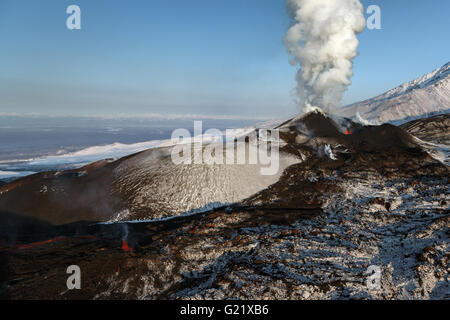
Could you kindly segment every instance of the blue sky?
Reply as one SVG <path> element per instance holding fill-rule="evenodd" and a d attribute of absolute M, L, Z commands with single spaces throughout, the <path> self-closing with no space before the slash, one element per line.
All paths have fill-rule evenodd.
<path fill-rule="evenodd" d="M 247 117 L 274 117 L 294 114 L 296 110 L 291 94 L 294 87 L 296 69 L 289 65 L 282 38 L 289 25 L 283 0 L 127 0 L 1 0 L 0 5 L 0 62 L 0 113 L 34 113 L 54 115 L 148 114 L 153 113 L 171 114 L 240 115 Z M 364 0 L 363 5 L 378 4 L 382 11 L 382 30 L 366 30 L 360 36 L 359 56 L 355 59 L 353 83 L 344 97 L 344 104 L 369 98 L 433 70 L 449 61 L 450 2 L 446 0 Z M 82 30 L 67 30 L 66 25 L 66 7 L 72 4 L 79 5 L 82 12 Z"/>

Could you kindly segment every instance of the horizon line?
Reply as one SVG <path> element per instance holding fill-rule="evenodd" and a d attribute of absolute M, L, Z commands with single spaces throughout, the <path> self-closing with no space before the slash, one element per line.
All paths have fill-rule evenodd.
<path fill-rule="evenodd" d="M 85 114 L 77 115 L 73 114 L 63 115 L 55 115 L 43 113 L 28 113 L 0 112 L 0 117 L 20 117 L 27 118 L 25 117 L 48 118 L 72 118 L 93 119 L 116 120 L 127 120 L 140 119 L 153 120 L 151 119 L 160 120 L 193 120 L 197 119 L 202 120 L 270 120 L 276 118 L 275 116 L 253 116 L 231 115 L 212 115 L 190 114 L 174 114 L 152 113 L 115 114 L 99 114 L 89 115 Z"/>

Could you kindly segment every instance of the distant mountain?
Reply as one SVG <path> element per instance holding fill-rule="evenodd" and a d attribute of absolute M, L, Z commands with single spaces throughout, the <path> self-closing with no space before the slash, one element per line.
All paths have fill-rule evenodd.
<path fill-rule="evenodd" d="M 363 119 L 375 121 L 382 123 L 391 122 L 401 123 L 430 115 L 450 112 L 450 62 L 442 67 L 422 77 L 399 86 L 383 94 L 368 100 L 356 103 L 343 108 L 340 114 L 347 117 L 356 118 L 358 113 Z"/>

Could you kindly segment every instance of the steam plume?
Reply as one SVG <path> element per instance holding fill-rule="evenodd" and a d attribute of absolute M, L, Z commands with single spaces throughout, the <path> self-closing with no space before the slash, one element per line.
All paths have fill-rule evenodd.
<path fill-rule="evenodd" d="M 297 84 L 296 90 L 299 108 L 305 112 L 315 107 L 320 107 L 329 112 L 340 105 L 343 93 L 351 83 L 350 79 L 353 75 L 352 68 L 352 61 L 357 55 L 357 50 L 359 43 L 356 35 L 364 30 L 366 24 L 362 5 L 359 0 L 287 0 L 287 10 L 294 23 L 285 36 L 284 41 L 286 47 L 291 56 L 290 63 L 295 66 L 300 65 L 301 67 L 296 76 Z"/>

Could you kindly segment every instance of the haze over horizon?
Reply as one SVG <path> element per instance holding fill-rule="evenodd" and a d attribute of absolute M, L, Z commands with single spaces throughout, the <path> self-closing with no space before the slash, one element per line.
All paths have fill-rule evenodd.
<path fill-rule="evenodd" d="M 187 3 L 181 0 L 128 3 L 124 1 L 63 1 L 45 0 L 37 2 L 4 0 L 0 6 L 0 37 L 3 41 L 0 56 L 3 65 L 0 77 L 0 114 L 37 114 L 57 116 L 128 115 L 200 115 L 214 117 L 226 115 L 261 118 L 288 116 L 298 111 L 292 100 L 296 69 L 290 66 L 288 55 L 282 41 L 290 22 L 286 13 L 284 0 L 261 1 L 253 0 L 243 1 L 231 0 L 226 2 L 198 0 Z M 360 36 L 359 56 L 354 61 L 352 84 L 344 97 L 344 105 L 370 98 L 403 83 L 421 76 L 447 63 L 449 50 L 447 14 L 450 4 L 417 1 L 364 0 L 364 7 L 373 4 L 380 5 L 382 12 L 382 30 L 365 30 Z M 72 4 L 78 4 L 82 11 L 82 30 L 67 30 L 65 23 L 67 18 L 66 7 Z"/>

